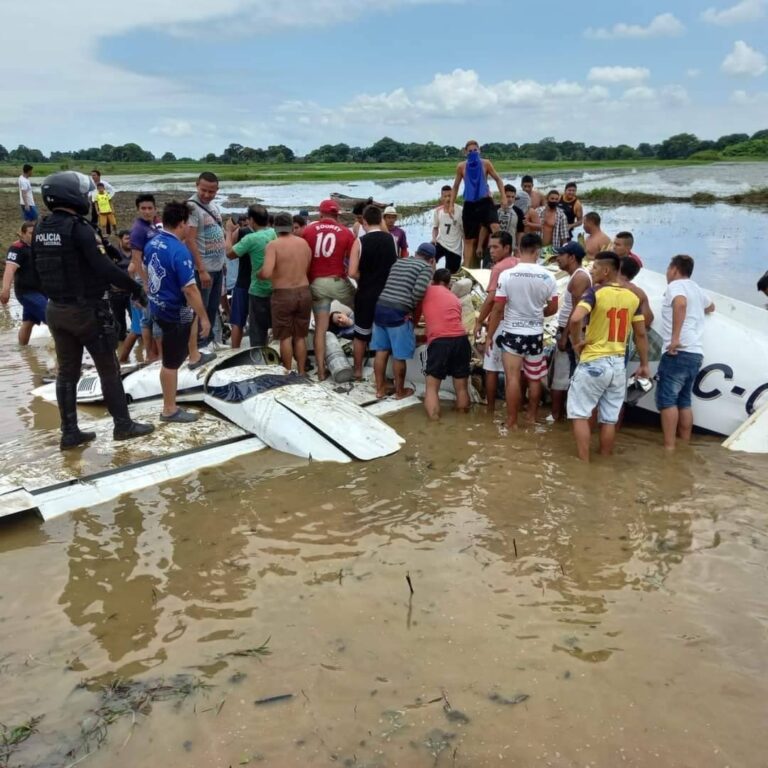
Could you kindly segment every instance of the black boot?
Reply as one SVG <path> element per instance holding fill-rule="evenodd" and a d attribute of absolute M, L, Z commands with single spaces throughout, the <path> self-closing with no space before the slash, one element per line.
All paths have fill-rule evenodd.
<path fill-rule="evenodd" d="M 76 382 L 56 381 L 56 393 L 61 419 L 61 433 L 60 450 L 64 451 L 82 446 L 94 440 L 97 435 L 93 432 L 83 432 L 79 429 L 76 405 Z"/>
<path fill-rule="evenodd" d="M 114 421 L 113 440 L 125 440 L 148 435 L 154 431 L 154 425 L 136 422 L 132 420 L 129 414 L 128 405 L 121 378 L 118 373 L 101 376 L 102 390 L 105 403 Z"/>
<path fill-rule="evenodd" d="M 147 435 L 154 431 L 154 425 L 145 423 L 136 422 L 129 418 L 127 419 L 115 419 L 113 435 L 113 440 L 126 440 Z"/>

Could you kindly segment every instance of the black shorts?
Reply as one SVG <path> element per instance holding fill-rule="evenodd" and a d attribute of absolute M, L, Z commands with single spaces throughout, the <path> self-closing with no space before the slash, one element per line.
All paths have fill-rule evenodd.
<path fill-rule="evenodd" d="M 447 249 L 438 242 L 435 244 L 436 252 L 436 261 L 441 260 L 439 259 L 445 257 L 445 266 L 453 274 L 457 272 L 462 265 L 462 256 Z"/>
<path fill-rule="evenodd" d="M 171 322 L 154 317 L 153 319 L 162 330 L 162 367 L 171 370 L 178 370 L 188 356 L 188 345 L 192 323 Z"/>
<path fill-rule="evenodd" d="M 492 198 L 486 197 L 478 201 L 463 203 L 462 222 L 466 240 L 476 240 L 479 235 L 481 227 L 485 226 L 490 229 L 491 225 L 498 222 L 498 211 Z"/>
<path fill-rule="evenodd" d="M 354 338 L 367 342 L 371 341 L 376 303 L 380 292 L 362 291 L 358 290 L 355 296 L 354 303 Z"/>
<path fill-rule="evenodd" d="M 459 337 L 434 339 L 429 345 L 427 350 L 426 375 L 442 380 L 448 377 L 459 378 L 466 378 L 470 376 L 471 348 L 468 337 L 466 335 Z"/>

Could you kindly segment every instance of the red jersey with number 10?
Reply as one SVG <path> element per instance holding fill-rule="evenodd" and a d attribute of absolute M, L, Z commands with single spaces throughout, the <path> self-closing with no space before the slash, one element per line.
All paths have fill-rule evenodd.
<path fill-rule="evenodd" d="M 309 245 L 312 253 L 312 258 L 308 277 L 310 282 L 317 278 L 328 277 L 345 277 L 347 270 L 346 262 L 356 238 L 350 229 L 338 223 L 332 219 L 322 219 L 307 226 L 303 233 L 303 237 Z"/>

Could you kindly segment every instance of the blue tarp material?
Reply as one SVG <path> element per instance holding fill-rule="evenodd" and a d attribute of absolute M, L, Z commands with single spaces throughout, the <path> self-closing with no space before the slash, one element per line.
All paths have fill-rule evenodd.
<path fill-rule="evenodd" d="M 244 381 L 234 382 L 225 385 L 207 388 L 207 393 L 220 400 L 227 402 L 238 403 L 265 392 L 286 386 L 298 384 L 306 384 L 307 378 L 293 374 L 289 375 L 279 374 L 265 374 Z"/>

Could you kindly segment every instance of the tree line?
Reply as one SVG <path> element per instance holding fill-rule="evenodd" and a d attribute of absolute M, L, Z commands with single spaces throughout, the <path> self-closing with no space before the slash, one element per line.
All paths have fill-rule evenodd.
<path fill-rule="evenodd" d="M 0 162 L 29 163 L 84 161 L 95 162 L 196 162 L 234 164 L 247 163 L 358 163 L 424 162 L 446 160 L 456 161 L 462 157 L 461 147 L 431 143 L 406 143 L 385 137 L 367 147 L 351 146 L 345 143 L 325 144 L 300 157 L 286 145 L 271 145 L 264 149 L 232 143 L 219 155 L 212 152 L 200 158 L 179 157 L 168 151 L 159 157 L 135 143 L 117 145 L 105 144 L 101 146 L 71 151 L 53 151 L 47 156 L 40 150 L 21 145 L 10 151 L 0 144 Z M 600 161 L 646 159 L 674 160 L 681 159 L 699 159 L 706 160 L 733 157 L 768 157 L 768 128 L 752 134 L 735 133 L 722 136 L 716 140 L 702 140 L 690 133 L 676 134 L 658 144 L 640 143 L 635 147 L 625 144 L 614 146 L 588 145 L 584 142 L 558 141 L 550 136 L 537 142 L 519 143 L 490 142 L 483 145 L 483 156 L 497 160 L 572 161 Z"/>

